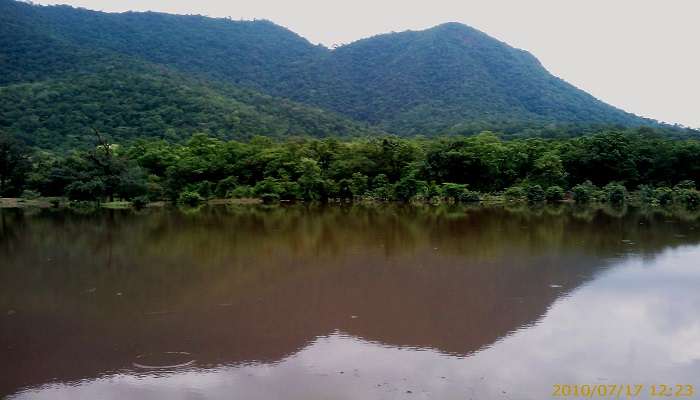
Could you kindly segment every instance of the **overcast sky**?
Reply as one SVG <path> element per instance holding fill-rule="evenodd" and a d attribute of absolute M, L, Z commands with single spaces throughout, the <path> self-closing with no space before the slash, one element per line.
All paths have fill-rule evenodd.
<path fill-rule="evenodd" d="M 419 1 L 393 0 L 278 0 L 228 1 L 202 0 L 61 0 L 38 2 L 44 4 L 66 4 L 104 11 L 149 10 L 183 14 L 197 14 L 238 19 L 268 19 L 289 28 L 313 42 L 333 46 L 384 32 L 423 29 L 443 22 L 456 21 L 470 25 L 514 46 L 530 51 L 554 74 L 611 104 L 637 114 L 669 122 L 700 128 L 700 0 L 441 0 Z"/>

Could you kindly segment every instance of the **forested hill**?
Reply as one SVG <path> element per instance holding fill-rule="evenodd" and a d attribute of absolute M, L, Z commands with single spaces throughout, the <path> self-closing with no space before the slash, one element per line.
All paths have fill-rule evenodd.
<path fill-rule="evenodd" d="M 492 130 L 520 136 L 570 134 L 590 131 L 592 126 L 660 126 L 653 122 L 611 107 L 548 73 L 532 55 L 509 46 L 465 25 L 450 23 L 420 32 L 409 31 L 376 36 L 331 50 L 314 44 L 294 33 L 269 21 L 235 21 L 228 19 L 153 13 L 105 13 L 63 6 L 38 6 L 12 0 L 0 0 L 0 128 L 40 147 L 53 145 L 74 146 L 95 127 L 118 139 L 153 136 L 178 139 L 199 131 L 223 138 L 243 138 L 254 134 L 273 135 L 349 136 L 388 132 L 400 135 L 470 133 Z"/>
<path fill-rule="evenodd" d="M 359 136 L 379 133 L 379 131 L 330 112 L 222 83 L 213 86 L 208 82 L 186 77 L 181 74 L 148 65 L 139 65 L 111 60 L 106 66 L 91 72 L 71 73 L 64 76 L 33 82 L 12 84 L 0 88 L 0 129 L 9 131 L 29 145 L 42 148 L 69 149 L 93 145 L 94 129 L 106 133 L 115 141 L 122 142 L 140 138 L 162 138 L 177 142 L 187 139 L 194 133 L 204 133 L 223 139 L 245 139 L 257 135 L 276 137 L 297 136 Z"/>
<path fill-rule="evenodd" d="M 279 74 L 296 64 L 325 52 L 324 48 L 313 45 L 293 32 L 267 21 L 235 21 L 197 16 L 186 16 L 149 12 L 105 13 L 63 6 L 37 6 L 10 0 L 0 0 L 1 48 L 9 62 L 3 64 L 0 83 L 23 81 L 82 67 L 61 63 L 56 66 L 55 61 L 64 61 L 64 57 L 83 63 L 93 64 L 89 57 L 108 52 L 125 55 L 189 72 L 200 72 L 235 83 L 253 86 L 259 83 L 285 79 Z"/>
<path fill-rule="evenodd" d="M 324 77 L 323 87 L 335 88 L 333 91 L 309 89 L 300 100 L 315 101 L 320 105 L 346 113 L 355 118 L 370 121 L 392 132 L 411 133 L 433 132 L 470 133 L 485 129 L 506 128 L 526 122 L 555 123 L 640 125 L 651 123 L 602 102 L 547 72 L 535 57 L 525 51 L 513 48 L 479 31 L 459 23 L 448 23 L 423 31 L 410 31 L 380 35 L 337 48 L 313 66 L 315 75 Z"/>
<path fill-rule="evenodd" d="M 31 146 L 64 150 L 93 144 L 95 128 L 119 142 L 142 137 L 163 138 L 176 141 L 188 138 L 196 131 L 224 139 L 243 139 L 256 135 L 277 137 L 307 135 L 316 137 L 333 136 L 355 136 L 377 134 L 378 130 L 335 113 L 259 92 L 244 85 L 235 85 L 223 80 L 204 79 L 199 75 L 181 71 L 168 65 L 167 60 L 192 60 L 195 54 L 200 54 L 199 60 L 217 60 L 215 48 L 227 48 L 222 32 L 206 31 L 201 34 L 176 22 L 170 28 L 177 26 L 180 36 L 172 37 L 172 32 L 162 34 L 171 41 L 157 44 L 163 51 L 158 53 L 152 39 L 159 36 L 128 28 L 129 22 L 120 23 L 120 18 L 139 20 L 137 24 L 152 31 L 158 29 L 158 18 L 192 21 L 211 21 L 206 18 L 192 18 L 150 13 L 108 14 L 76 9 L 66 6 L 42 7 L 6 0 L 0 0 L 0 132 L 8 132 Z M 236 50 L 255 59 L 284 61 L 285 56 L 274 56 L 283 50 L 290 52 L 289 58 L 303 55 L 305 46 L 316 48 L 294 34 L 268 22 L 235 24 L 219 21 L 224 28 L 232 26 L 232 35 L 249 47 Z M 164 58 L 157 63 L 119 49 L 125 43 L 134 50 L 145 49 Z M 288 32 L 290 41 L 257 40 L 266 33 Z M 173 49 L 177 40 L 185 56 L 175 58 Z M 209 41 L 213 37 L 222 38 L 220 43 Z M 247 69 L 261 71 L 256 64 Z M 294 50 L 294 43 L 300 44 L 301 50 Z M 269 49 L 257 43 L 270 44 Z"/>

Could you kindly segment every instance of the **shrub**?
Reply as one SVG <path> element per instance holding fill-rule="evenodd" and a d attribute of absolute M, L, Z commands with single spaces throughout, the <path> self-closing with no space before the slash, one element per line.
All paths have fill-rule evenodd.
<path fill-rule="evenodd" d="M 258 182 L 253 189 L 253 194 L 264 200 L 272 201 L 279 200 L 280 196 L 284 189 L 277 179 L 269 177 L 263 180 Z"/>
<path fill-rule="evenodd" d="M 540 185 L 529 185 L 526 190 L 526 195 L 528 202 L 533 203 L 539 203 L 545 201 L 545 193 Z"/>
<path fill-rule="evenodd" d="M 685 180 L 678 183 L 678 184 L 674 186 L 674 189 L 678 190 L 687 189 L 695 189 L 696 187 L 695 182 L 691 180 Z"/>
<path fill-rule="evenodd" d="M 239 185 L 234 188 L 226 193 L 226 197 L 229 198 L 246 198 L 251 197 L 255 194 L 253 194 L 253 190 L 250 186 L 246 185 Z"/>
<path fill-rule="evenodd" d="M 214 191 L 214 185 L 209 181 L 206 180 L 201 182 L 196 185 L 196 192 L 202 197 L 206 199 L 207 198 L 211 198 Z"/>
<path fill-rule="evenodd" d="M 431 200 L 439 198 L 443 196 L 442 186 L 436 184 L 433 180 L 430 183 L 426 185 L 423 195 L 427 200 Z"/>
<path fill-rule="evenodd" d="M 676 198 L 677 202 L 681 204 L 690 209 L 696 209 L 700 204 L 700 192 L 694 189 L 681 189 L 676 191 Z"/>
<path fill-rule="evenodd" d="M 593 191 L 591 195 L 591 200 L 595 202 L 603 203 L 608 201 L 607 198 L 607 192 L 604 190 L 596 187 Z"/>
<path fill-rule="evenodd" d="M 413 176 L 408 176 L 399 180 L 395 186 L 394 191 L 394 195 L 397 200 L 405 202 L 410 200 L 418 193 L 420 189 L 426 186 L 425 182 L 416 180 Z"/>
<path fill-rule="evenodd" d="M 260 195 L 260 197 L 263 203 L 268 204 L 277 202 L 280 200 L 280 196 L 278 194 L 274 193 L 264 193 Z"/>
<path fill-rule="evenodd" d="M 162 184 L 161 180 L 162 179 L 155 175 L 149 175 L 147 179 L 146 188 L 146 192 L 149 199 L 161 199 L 166 198 L 166 191 Z"/>
<path fill-rule="evenodd" d="M 637 197 L 639 201 L 644 204 L 651 204 L 656 203 L 656 198 L 654 188 L 648 185 L 639 185 L 637 191 Z"/>
<path fill-rule="evenodd" d="M 226 197 L 228 193 L 235 189 L 237 185 L 237 178 L 234 176 L 230 176 L 221 180 L 217 183 L 215 188 L 214 193 L 217 197 Z"/>
<path fill-rule="evenodd" d="M 137 209 L 141 209 L 148 205 L 149 201 L 148 197 L 146 196 L 140 196 L 133 198 L 131 201 L 132 206 L 136 208 Z"/>
<path fill-rule="evenodd" d="M 662 187 L 655 189 L 654 194 L 655 199 L 659 204 L 663 206 L 670 205 L 673 201 L 673 189 L 666 187 Z"/>
<path fill-rule="evenodd" d="M 352 180 L 345 178 L 340 180 L 337 184 L 337 190 L 334 190 L 332 194 L 334 197 L 345 200 L 353 199 L 355 195 L 352 189 Z"/>
<path fill-rule="evenodd" d="M 364 196 L 368 189 L 368 177 L 365 175 L 358 172 L 354 172 L 352 176 L 350 182 L 350 189 L 354 196 Z"/>
<path fill-rule="evenodd" d="M 467 190 L 467 186 L 463 184 L 449 183 L 443 183 L 440 188 L 443 195 L 447 200 L 458 202 L 462 196 L 463 192 Z"/>
<path fill-rule="evenodd" d="M 104 195 L 105 189 L 105 185 L 103 181 L 98 179 L 92 179 L 94 180 L 82 181 L 75 181 L 66 186 L 65 191 L 67 196 L 70 200 L 85 201 L 92 201 L 97 200 Z"/>
<path fill-rule="evenodd" d="M 605 200 L 609 203 L 618 205 L 625 203 L 627 195 L 627 190 L 623 185 L 616 183 L 610 183 L 604 187 Z"/>
<path fill-rule="evenodd" d="M 584 183 L 577 185 L 572 188 L 573 198 L 577 203 L 588 203 L 593 199 L 594 193 L 597 189 L 589 180 Z"/>
<path fill-rule="evenodd" d="M 22 199 L 33 200 L 38 198 L 41 196 L 40 193 L 37 192 L 32 190 L 25 190 L 21 193 L 21 197 Z"/>
<path fill-rule="evenodd" d="M 124 199 L 131 199 L 135 197 L 146 195 L 148 192 L 148 176 L 139 168 L 128 168 L 122 172 L 117 181 L 116 186 L 113 180 L 116 178 L 105 177 L 106 189 L 109 191 L 112 187 L 114 197 Z"/>
<path fill-rule="evenodd" d="M 376 199 L 381 200 L 388 200 L 391 194 L 391 185 L 388 180 L 387 176 L 384 174 L 378 174 L 372 181 L 372 187 L 371 196 Z"/>
<path fill-rule="evenodd" d="M 480 195 L 478 192 L 465 189 L 460 193 L 459 200 L 461 202 L 469 203 L 470 202 L 480 202 L 481 200 Z"/>
<path fill-rule="evenodd" d="M 198 192 L 194 191 L 184 191 L 180 193 L 178 199 L 178 203 L 191 206 L 195 206 L 199 204 L 205 200 Z"/>
<path fill-rule="evenodd" d="M 546 201 L 551 202 L 557 202 L 563 200 L 565 195 L 564 189 L 560 187 L 555 185 L 556 186 L 551 186 L 546 189 L 545 193 L 545 197 Z"/>
<path fill-rule="evenodd" d="M 673 189 L 675 201 L 679 204 L 691 209 L 694 209 L 700 206 L 700 193 L 695 188 L 695 183 L 690 180 L 684 180 L 676 185 Z"/>
<path fill-rule="evenodd" d="M 503 194 L 506 200 L 513 201 L 519 201 L 525 199 L 526 195 L 524 190 L 522 187 L 518 186 L 513 186 L 506 189 Z"/>
<path fill-rule="evenodd" d="M 285 180 L 280 181 L 281 192 L 277 193 L 280 199 L 289 200 L 293 200 L 297 199 L 301 197 L 301 189 L 298 183 L 293 181 Z M 325 189 L 325 184 L 319 186 L 319 189 Z M 317 194 L 323 196 L 325 191 L 321 190 L 321 192 Z"/>

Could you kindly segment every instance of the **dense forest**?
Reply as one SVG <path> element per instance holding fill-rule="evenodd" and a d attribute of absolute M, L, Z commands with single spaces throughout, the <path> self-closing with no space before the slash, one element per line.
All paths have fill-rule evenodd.
<path fill-rule="evenodd" d="M 694 183 L 700 180 L 700 137 L 695 130 L 657 123 L 609 106 L 547 72 L 535 57 L 463 24 L 447 23 L 430 29 L 379 35 L 332 49 L 312 44 L 298 35 L 269 21 L 247 21 L 156 13 L 105 13 L 63 6 L 39 6 L 12 0 L 0 0 L 0 197 L 63 197 L 76 201 L 130 200 L 135 204 L 164 200 L 193 204 L 213 198 L 259 198 L 269 201 L 397 200 L 402 201 L 477 201 L 490 198 L 535 201 L 625 201 L 631 196 L 659 204 L 699 202 Z"/>
<path fill-rule="evenodd" d="M 380 131 L 326 111 L 224 84 L 213 85 L 147 65 L 130 65 L 130 68 L 104 67 L 99 71 L 28 83 L 13 84 L 0 88 L 0 129 L 12 134 L 28 145 L 41 148 L 69 150 L 89 144 L 93 136 L 92 128 L 110 133 L 112 140 L 122 142 L 141 137 L 166 139 L 172 141 L 183 141 L 197 131 L 223 139 L 247 139 L 256 134 L 277 137 L 299 135 L 322 137 L 332 134 L 336 136 L 354 136 L 372 134 Z"/>
<path fill-rule="evenodd" d="M 248 141 L 223 140 L 203 134 L 196 134 L 183 144 L 159 140 L 138 140 L 128 145 L 112 144 L 96 129 L 93 148 L 64 154 L 45 151 L 34 151 L 8 135 L 0 135 L 0 195 L 30 198 L 41 196 L 64 196 L 77 201 L 132 200 L 136 205 L 163 199 L 192 205 L 213 198 L 259 198 L 269 202 L 282 200 L 301 201 L 368 200 L 477 202 L 491 197 L 536 202 L 570 199 L 580 202 L 596 201 L 624 203 L 633 191 L 635 198 L 654 204 L 666 205 L 676 203 L 691 207 L 700 206 L 700 194 L 693 183 L 700 181 L 700 142 L 695 140 L 669 140 L 646 128 L 632 130 L 603 132 L 589 136 L 567 139 L 541 139 L 537 138 L 505 140 L 490 132 L 468 137 L 455 136 L 433 139 L 387 136 L 347 140 L 299 138 L 280 140 L 257 136 Z"/>
<path fill-rule="evenodd" d="M 487 129 L 516 137 L 577 136 L 608 127 L 662 126 L 657 122 L 632 115 L 604 103 L 547 72 L 535 57 L 463 24 L 449 23 L 426 30 L 384 34 L 331 49 L 315 45 L 294 33 L 269 21 L 247 21 L 156 13 L 105 13 L 63 6 L 40 6 L 12 0 L 0 0 L 0 129 L 12 133 L 31 146 L 73 148 L 88 139 L 93 126 L 108 132 L 116 141 L 138 137 L 186 139 L 195 131 L 224 139 L 244 139 L 257 134 L 269 136 L 354 136 L 383 131 L 401 136 L 457 134 L 476 134 Z M 684 138 L 698 133 L 681 127 L 663 126 L 671 135 Z"/>

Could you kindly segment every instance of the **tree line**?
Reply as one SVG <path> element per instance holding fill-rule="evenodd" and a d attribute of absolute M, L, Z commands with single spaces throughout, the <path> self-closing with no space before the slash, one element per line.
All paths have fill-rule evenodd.
<path fill-rule="evenodd" d="M 95 146 L 66 154 L 28 148 L 8 135 L 0 135 L 0 195 L 4 197 L 58 196 L 80 201 L 128 200 L 137 203 L 164 200 L 193 204 L 212 198 L 258 198 L 268 201 L 326 201 L 340 199 L 371 199 L 385 201 L 441 201 L 472 202 L 495 196 L 511 200 L 554 201 L 569 198 L 579 202 L 600 201 L 620 203 L 632 197 L 654 204 L 680 203 L 694 207 L 700 204 L 700 198 L 694 182 L 700 181 L 700 142 L 696 140 L 671 140 L 644 128 L 633 131 L 606 131 L 583 137 L 563 139 L 530 138 L 505 140 L 490 131 L 472 136 L 453 136 L 437 138 L 366 137 L 353 139 L 322 138 L 291 138 L 280 140 L 259 136 L 246 141 L 227 141 L 203 134 L 196 134 L 183 144 L 145 138 L 121 145 L 111 143 L 96 131 Z"/>

